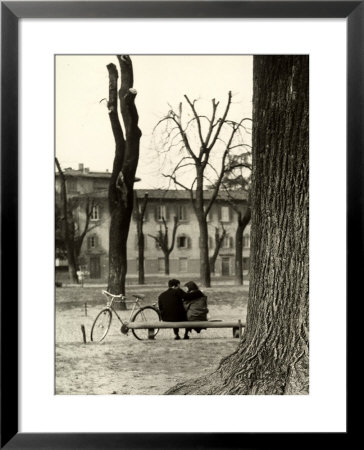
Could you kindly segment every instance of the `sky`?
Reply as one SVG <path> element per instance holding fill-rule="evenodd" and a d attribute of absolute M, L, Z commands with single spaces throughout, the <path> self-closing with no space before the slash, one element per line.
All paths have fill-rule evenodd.
<path fill-rule="evenodd" d="M 172 108 L 177 109 L 185 94 L 192 100 L 197 99 L 196 107 L 201 114 L 211 114 L 211 102 L 213 98 L 220 102 L 221 114 L 228 98 L 228 91 L 232 92 L 232 103 L 228 118 L 239 122 L 243 117 L 252 118 L 252 57 L 239 55 L 130 55 L 133 63 L 134 77 L 134 87 L 137 91 L 136 104 L 139 116 L 139 126 L 142 132 L 140 144 L 140 157 L 136 176 L 141 178 L 137 188 L 158 188 L 167 187 L 168 181 L 160 174 L 169 170 L 168 165 L 173 164 L 174 157 L 170 152 L 168 161 L 160 153 L 160 137 L 163 130 L 159 127 L 155 129 L 156 124 Z M 71 167 L 77 169 L 80 162 L 91 171 L 111 171 L 115 147 L 105 101 L 108 96 L 108 73 L 106 67 L 111 61 L 118 67 L 116 55 L 56 55 L 56 155 L 63 168 Z M 185 181 L 192 176 L 191 171 L 183 174 Z M 187 104 L 184 108 L 187 115 Z"/>

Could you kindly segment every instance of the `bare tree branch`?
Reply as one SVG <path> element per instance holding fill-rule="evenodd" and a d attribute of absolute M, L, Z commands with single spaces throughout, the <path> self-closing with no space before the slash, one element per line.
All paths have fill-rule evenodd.
<path fill-rule="evenodd" d="M 209 129 L 206 138 L 206 146 L 210 145 L 209 144 L 209 141 L 211 137 L 212 132 L 214 128 L 214 122 L 218 105 L 219 105 L 219 102 L 216 102 L 215 99 L 212 99 L 212 107 L 213 109 L 212 116 Z"/>
<path fill-rule="evenodd" d="M 177 180 L 175 176 L 166 174 L 162 174 L 163 177 L 168 178 L 169 178 L 177 185 L 188 191 L 191 191 L 191 189 L 187 187 L 178 181 Z"/>
<path fill-rule="evenodd" d="M 195 99 L 192 103 L 189 99 L 187 95 L 183 95 L 186 99 L 191 108 L 197 123 L 199 138 L 200 138 L 201 150 L 202 152 L 205 147 L 205 142 L 202 135 L 202 130 L 201 125 L 200 118 L 194 106 L 194 105 L 196 101 Z"/>
<path fill-rule="evenodd" d="M 220 133 L 222 127 L 226 120 L 227 114 L 228 114 L 231 103 L 231 100 L 232 96 L 231 91 L 229 91 L 228 96 L 228 101 L 226 106 L 225 111 L 222 118 L 218 120 L 218 126 L 214 136 L 211 143 L 208 147 L 208 151 L 209 151 L 213 148 Z"/>

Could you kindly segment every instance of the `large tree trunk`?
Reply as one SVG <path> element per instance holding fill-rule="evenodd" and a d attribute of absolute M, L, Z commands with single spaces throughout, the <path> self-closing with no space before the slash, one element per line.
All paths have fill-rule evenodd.
<path fill-rule="evenodd" d="M 246 330 L 236 352 L 222 360 L 217 370 L 211 374 L 189 382 L 180 384 L 169 390 L 166 394 L 309 394 L 308 282 L 309 264 L 308 184 L 309 162 L 308 153 L 309 61 L 308 56 L 255 56 L 254 61 L 252 208 L 252 246 L 251 275 Z"/>
<path fill-rule="evenodd" d="M 251 209 L 249 205 L 244 215 L 239 211 L 237 221 L 237 227 L 235 235 L 235 285 L 243 285 L 243 233 L 251 218 Z"/>
<path fill-rule="evenodd" d="M 109 98 L 108 105 L 110 121 L 115 141 L 115 154 L 112 173 L 109 186 L 109 208 L 111 218 L 109 236 L 109 268 L 108 291 L 115 294 L 125 294 L 125 282 L 127 270 L 127 241 L 133 205 L 133 188 L 139 156 L 139 144 L 141 132 L 138 126 L 138 116 L 135 104 L 136 92 L 133 88 L 133 72 L 131 60 L 128 56 L 118 56 L 122 80 L 119 92 L 120 107 L 125 129 L 125 138 L 119 121 L 117 105 L 117 85 L 118 73 L 115 65 L 110 63 L 107 67 L 109 74 Z"/>

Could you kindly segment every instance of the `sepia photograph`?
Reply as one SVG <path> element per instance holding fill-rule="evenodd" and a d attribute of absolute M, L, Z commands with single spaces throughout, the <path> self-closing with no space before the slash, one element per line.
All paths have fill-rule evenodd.
<path fill-rule="evenodd" d="M 54 56 L 55 84 L 55 190 L 54 201 L 55 223 L 55 395 L 309 395 L 309 55 L 178 55 L 58 54 Z"/>

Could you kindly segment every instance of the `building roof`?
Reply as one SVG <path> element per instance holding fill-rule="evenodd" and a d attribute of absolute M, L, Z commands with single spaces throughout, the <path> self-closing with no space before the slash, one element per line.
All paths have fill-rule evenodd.
<path fill-rule="evenodd" d="M 147 193 L 149 199 L 167 199 L 165 200 L 183 199 L 190 200 L 190 192 L 186 190 L 168 189 L 136 189 L 138 198 L 143 198 Z M 233 191 L 228 194 L 228 193 L 221 191 L 218 196 L 218 199 L 223 200 L 231 199 L 240 200 L 247 200 L 247 193 L 239 191 Z M 204 198 L 207 200 L 211 198 L 214 190 L 204 190 Z"/>
<path fill-rule="evenodd" d="M 142 199 L 148 193 L 148 200 L 190 200 L 190 193 L 184 190 L 179 190 L 147 189 L 134 189 L 137 193 L 138 198 Z M 242 201 L 247 200 L 247 193 L 239 191 L 233 191 L 228 194 L 224 192 L 220 192 L 216 200 L 231 200 Z M 75 195 L 79 197 L 107 198 L 108 196 L 108 189 L 86 193 Z M 209 200 L 212 195 L 212 190 L 204 190 L 204 199 Z"/>
<path fill-rule="evenodd" d="M 181 199 L 190 200 L 190 192 L 183 189 L 141 189 L 135 188 L 138 198 L 144 198 L 145 194 L 148 194 L 148 198 L 162 200 L 160 199 L 170 200 Z M 64 171 L 65 176 L 109 179 L 112 174 L 109 172 L 91 172 L 87 169 L 77 170 L 70 168 L 65 168 Z M 230 191 L 229 193 L 222 191 L 220 191 L 217 198 L 219 200 L 236 200 L 240 201 L 247 200 L 248 196 L 246 192 L 238 191 Z M 95 198 L 107 198 L 108 194 L 108 189 L 102 189 L 104 190 L 86 193 L 79 195 L 84 197 L 91 196 Z M 208 189 L 204 191 L 204 199 L 209 200 L 213 194 L 213 190 Z M 58 176 L 59 172 L 56 172 L 56 176 Z"/>
<path fill-rule="evenodd" d="M 81 170 L 77 170 L 70 168 L 65 168 L 63 171 L 65 176 L 77 177 L 98 178 L 102 178 L 106 179 L 110 178 L 111 174 L 111 172 L 91 172 L 86 169 Z M 60 175 L 58 174 L 60 173 L 56 172 L 56 176 Z"/>

